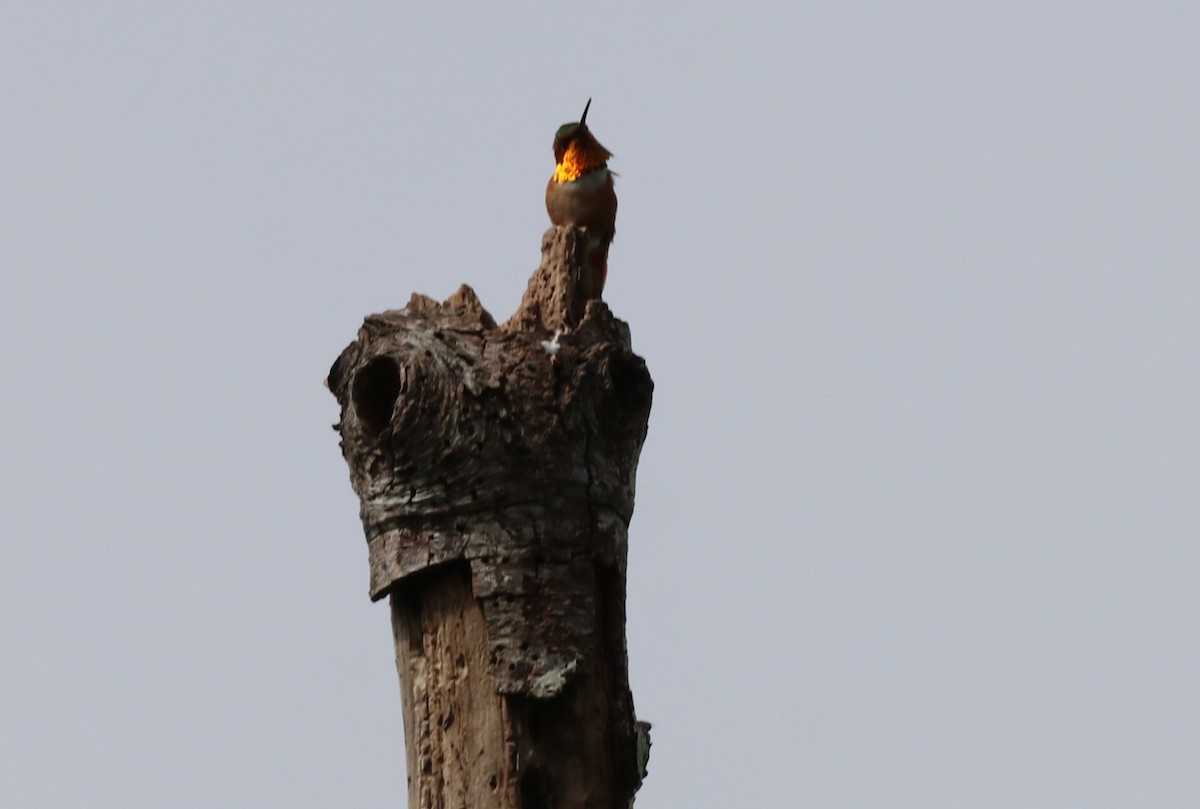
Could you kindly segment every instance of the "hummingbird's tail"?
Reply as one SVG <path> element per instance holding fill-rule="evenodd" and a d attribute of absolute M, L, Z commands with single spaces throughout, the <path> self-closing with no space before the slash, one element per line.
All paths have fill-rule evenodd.
<path fill-rule="evenodd" d="M 585 248 L 585 272 L 582 281 L 582 288 L 585 295 L 588 299 L 600 299 L 606 282 L 607 274 L 607 260 L 609 249 L 612 239 L 612 234 L 600 234 L 587 232 Z"/>

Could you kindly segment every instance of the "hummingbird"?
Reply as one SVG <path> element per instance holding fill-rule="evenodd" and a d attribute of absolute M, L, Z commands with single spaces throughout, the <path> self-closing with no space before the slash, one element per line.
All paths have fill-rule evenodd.
<path fill-rule="evenodd" d="M 546 206 L 552 224 L 565 227 L 582 228 L 587 232 L 586 262 L 593 275 L 584 281 L 586 297 L 599 298 L 606 280 L 608 248 L 614 236 L 617 205 L 612 173 L 607 166 L 607 160 L 613 155 L 597 141 L 585 123 L 591 102 L 589 98 L 579 121 L 562 125 L 555 134 L 553 145 L 556 166 L 546 188 Z"/>

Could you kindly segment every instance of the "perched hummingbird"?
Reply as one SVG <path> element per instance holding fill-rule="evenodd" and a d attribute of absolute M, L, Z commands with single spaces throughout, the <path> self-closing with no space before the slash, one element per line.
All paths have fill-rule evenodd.
<path fill-rule="evenodd" d="M 617 205 L 612 174 L 606 164 L 612 154 L 596 140 L 586 125 L 586 118 L 591 101 L 590 97 L 579 122 L 563 124 L 556 132 L 553 144 L 556 168 L 546 188 L 546 205 L 552 225 L 581 228 L 587 231 L 587 266 L 595 274 L 584 282 L 588 297 L 599 298 L 606 280 L 608 248 L 614 236 Z"/>

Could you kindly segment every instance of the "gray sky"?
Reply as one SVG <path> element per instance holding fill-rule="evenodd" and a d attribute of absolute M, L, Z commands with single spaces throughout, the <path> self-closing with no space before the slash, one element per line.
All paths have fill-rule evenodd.
<path fill-rule="evenodd" d="M 44 2 L 0 6 L 0 487 L 5 540 L 0 547 L 0 802 L 11 807 L 342 807 L 404 805 L 403 736 L 386 606 L 368 603 L 366 552 L 322 377 L 367 313 L 403 306 L 413 290 L 443 298 L 468 281 L 498 319 L 513 312 L 538 259 L 553 131 L 594 97 L 588 123 L 614 157 L 621 207 L 605 299 L 629 325 L 658 385 L 631 532 L 629 641 L 636 706 L 655 726 L 651 772 L 638 806 L 995 807 L 1200 806 L 1200 593 L 1200 276 L 1200 7 L 1182 3 L 1008 2 L 653 4 L 166 2 Z"/>

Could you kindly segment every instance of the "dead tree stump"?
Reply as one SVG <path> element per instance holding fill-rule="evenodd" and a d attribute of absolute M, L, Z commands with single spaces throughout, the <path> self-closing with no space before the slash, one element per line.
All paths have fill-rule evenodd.
<path fill-rule="evenodd" d="M 624 613 L 628 525 L 634 508 L 635 470 L 647 429 L 653 385 L 643 360 L 632 352 L 628 328 L 600 301 L 585 296 L 584 233 L 554 227 L 543 236 L 542 258 L 516 315 L 499 327 L 465 284 L 443 304 L 415 294 L 404 309 L 367 317 L 357 339 L 337 359 L 327 380 L 342 409 L 338 429 L 368 543 L 372 600 L 390 596 L 397 663 L 402 685 L 410 809 L 627 809 L 644 773 L 648 726 L 636 722 L 628 680 Z"/>

